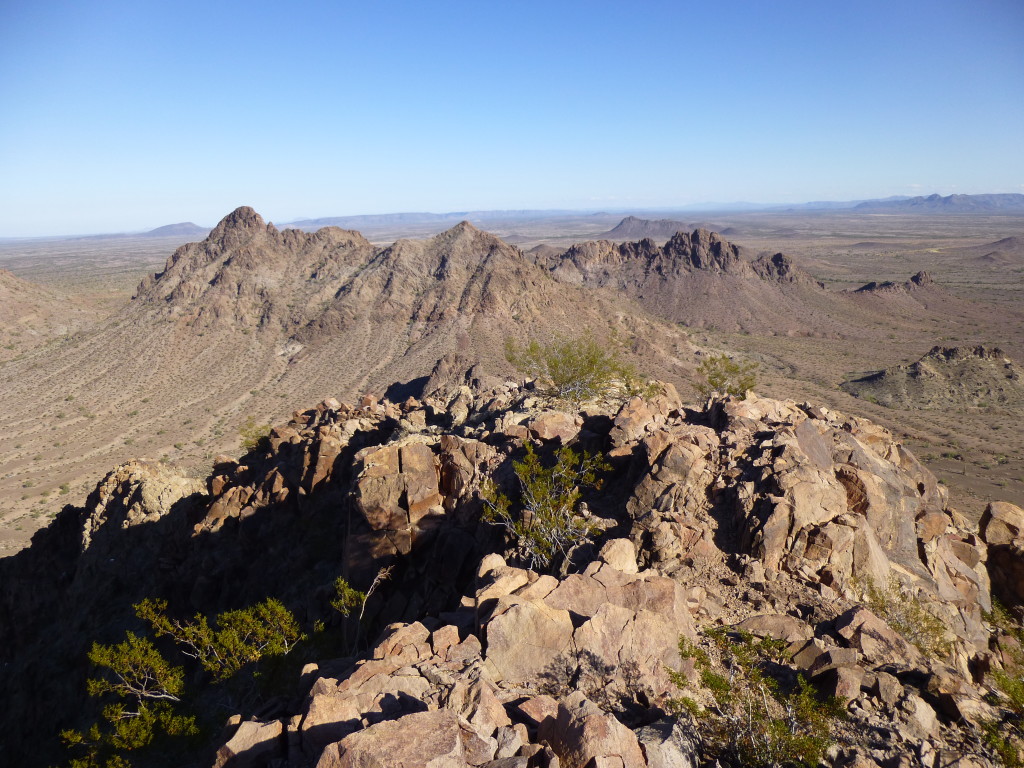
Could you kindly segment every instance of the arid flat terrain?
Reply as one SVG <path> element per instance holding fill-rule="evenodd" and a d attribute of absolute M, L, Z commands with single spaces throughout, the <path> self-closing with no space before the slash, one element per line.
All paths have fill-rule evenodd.
<path fill-rule="evenodd" d="M 239 428 L 250 416 L 258 422 L 277 422 L 327 396 L 350 397 L 425 375 L 444 353 L 483 357 L 501 374 L 501 335 L 569 333 L 588 326 L 630 339 L 634 360 L 653 375 L 675 379 L 689 398 L 698 349 L 728 350 L 761 363 L 759 390 L 771 396 L 813 400 L 883 423 L 904 440 L 952 490 L 952 504 L 974 515 L 989 498 L 1024 502 L 1024 419 L 1018 406 L 963 404 L 934 409 L 890 408 L 846 393 L 839 384 L 873 371 L 915 362 L 935 346 L 996 345 L 1015 361 L 1024 361 L 1024 217 L 1004 215 L 895 215 L 846 212 L 712 214 L 650 213 L 657 233 L 667 220 L 715 231 L 742 248 L 730 283 L 717 281 L 703 265 L 686 265 L 687 292 L 655 291 L 635 275 L 620 272 L 613 283 L 591 262 L 569 277 L 560 255 L 573 244 L 606 238 L 625 216 L 621 214 L 562 214 L 540 217 L 467 215 L 471 222 L 524 252 L 442 219 L 434 224 L 387 219 L 364 228 L 365 239 L 352 240 L 349 263 L 315 240 L 273 236 L 275 259 L 262 260 L 266 244 L 225 243 L 192 255 L 198 271 L 182 276 L 165 264 L 181 238 L 127 237 L 0 241 L 0 268 L 37 287 L 51 312 L 63 305 L 78 314 L 73 328 L 55 324 L 0 359 L 0 429 L 6 438 L 0 452 L 0 553 L 16 551 L 71 496 L 79 499 L 115 464 L 139 456 L 205 471 L 217 452 L 238 453 Z M 769 273 L 779 251 L 808 282 L 746 271 L 759 256 Z M 308 262 L 310 288 L 281 281 L 279 267 L 298 254 Z M 730 285 L 747 286 L 742 322 L 732 323 Z M 143 279 L 166 270 L 164 288 L 131 301 Z M 920 290 L 903 290 L 909 278 L 924 270 L 932 281 Z M 425 238 L 445 231 L 449 237 L 386 247 L 401 237 Z M 588 245 L 577 252 L 601 260 L 609 249 Z M 352 361 L 372 361 L 367 370 L 354 370 Z M 875 290 L 853 293 L 873 281 Z"/>

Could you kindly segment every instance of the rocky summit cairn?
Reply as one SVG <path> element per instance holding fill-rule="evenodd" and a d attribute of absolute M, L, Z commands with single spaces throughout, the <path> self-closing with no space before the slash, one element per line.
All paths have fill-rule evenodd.
<path fill-rule="evenodd" d="M 84 659 L 91 642 L 109 642 L 127 627 L 146 633 L 130 607 L 145 597 L 164 599 L 175 616 L 211 615 L 274 595 L 320 640 L 293 650 L 295 669 L 276 681 L 273 695 L 226 698 L 199 672 L 186 678 L 199 704 L 234 707 L 223 734 L 207 752 L 182 751 L 178 765 L 258 766 L 661 767 L 734 762 L 741 734 L 727 728 L 753 706 L 766 720 L 741 721 L 742 728 L 791 728 L 810 752 L 780 752 L 779 761 L 820 760 L 829 766 L 994 765 L 978 728 L 1001 717 L 1003 704 L 987 673 L 1008 663 L 1009 636 L 996 637 L 986 619 L 994 589 L 1013 611 L 1024 599 L 1014 581 L 1023 569 L 1024 510 L 995 504 L 978 530 L 950 507 L 943 487 L 887 430 L 819 406 L 756 397 L 712 399 L 701 409 L 687 408 L 669 384 L 620 402 L 589 402 L 572 411 L 527 385 L 469 386 L 467 373 L 421 399 L 326 401 L 272 430 L 240 458 L 220 457 L 204 482 L 179 478 L 162 466 L 136 461 L 113 470 L 81 508 L 70 506 L 23 553 L 0 562 L 0 655 L 7 699 L 0 721 L 5 756 L 19 765 L 54 763 L 58 730 L 81 726 L 93 703 L 84 694 Z M 549 465 L 562 445 L 602 459 L 603 470 L 568 514 L 587 521 L 590 538 L 542 571 L 526 569 L 519 540 L 482 518 L 497 488 L 519 504 L 526 444 Z M 348 604 L 331 599 L 343 574 Z M 760 688 L 767 674 L 779 688 Z"/>

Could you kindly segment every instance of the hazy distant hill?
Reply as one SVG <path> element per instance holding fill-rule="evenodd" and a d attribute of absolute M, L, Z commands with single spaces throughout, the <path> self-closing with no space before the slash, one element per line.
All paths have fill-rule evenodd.
<path fill-rule="evenodd" d="M 1024 213 L 1024 194 L 1003 194 L 951 195 L 944 197 L 937 194 L 915 197 L 904 200 L 882 201 L 868 201 L 855 206 L 853 210 L 858 212 L 897 213 Z"/>
<path fill-rule="evenodd" d="M 162 226 L 144 233 L 144 236 L 151 237 L 177 236 L 186 237 L 198 236 L 204 237 L 212 230 L 208 227 L 203 227 L 190 222 L 184 222 Z"/>
<path fill-rule="evenodd" d="M 612 229 L 607 232 L 603 236 L 609 239 L 641 239 L 645 238 L 662 239 L 670 238 L 680 231 L 687 231 L 691 228 L 685 223 L 677 220 L 663 219 L 654 220 L 628 216 Z"/>

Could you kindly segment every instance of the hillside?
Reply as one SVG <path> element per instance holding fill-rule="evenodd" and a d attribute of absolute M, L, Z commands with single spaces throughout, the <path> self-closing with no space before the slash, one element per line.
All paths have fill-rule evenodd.
<path fill-rule="evenodd" d="M 0 269 L 0 363 L 55 339 L 72 334 L 94 322 L 98 316 L 96 312 L 61 294 L 17 277 L 7 269 Z"/>
<path fill-rule="evenodd" d="M 618 244 L 605 240 L 580 243 L 559 254 L 538 255 L 538 262 L 562 283 L 607 289 L 632 298 L 652 314 L 689 327 L 772 335 L 833 337 L 870 333 L 880 307 L 868 310 L 861 299 L 829 291 L 784 254 L 763 254 L 753 259 L 736 245 L 705 229 L 696 229 L 692 233 L 678 232 L 663 247 L 648 239 Z"/>
<path fill-rule="evenodd" d="M 1024 380 L 1021 369 L 997 347 L 944 347 L 936 346 L 915 363 L 889 368 L 869 376 L 844 383 L 843 389 L 859 397 L 870 399 L 888 407 L 908 409 L 927 409 L 969 406 L 978 407 L 1002 406 L 1017 407 L 1024 405 Z"/>
<path fill-rule="evenodd" d="M 827 767 L 894 764 L 929 750 L 947 763 L 991 764 L 992 750 L 977 739 L 974 723 L 1009 716 L 985 673 L 1013 641 L 981 620 L 993 590 L 1012 608 L 1023 598 L 1010 574 L 1022 566 L 1014 532 L 1024 527 L 1024 509 L 994 504 L 979 532 L 948 507 L 944 489 L 886 429 L 824 408 L 754 397 L 687 409 L 669 385 L 644 400 L 592 402 L 567 412 L 534 389 L 504 384 L 492 390 L 464 388 L 451 406 L 437 400 L 351 404 L 330 401 L 300 413 L 239 460 L 221 456 L 206 479 L 185 478 L 158 464 L 135 460 L 111 470 L 82 506 L 69 505 L 29 549 L 0 562 L 0 659 L 5 703 L 0 713 L 0 758 L 26 768 L 63 760 L 56 733 L 94 722 L 104 701 L 85 696 L 86 654 L 92 643 L 115 644 L 129 631 L 152 634 L 131 608 L 145 597 L 163 600 L 175 621 L 246 607 L 269 596 L 281 601 L 313 639 L 294 646 L 283 662 L 252 661 L 220 683 L 167 641 L 160 651 L 189 669 L 176 711 L 195 713 L 204 729 L 197 741 L 177 736 L 129 755 L 137 766 L 451 765 L 456 766 L 619 765 L 641 768 L 735 762 L 728 718 L 754 705 L 815 747 Z M 604 456 L 600 491 L 582 482 L 584 505 L 572 508 L 595 537 L 544 568 L 527 569 L 522 544 L 481 519 L 481 490 L 492 481 L 520 505 L 511 459 L 520 459 L 528 442 L 546 458 L 562 442 Z M 365 592 L 387 568 L 360 612 L 343 619 L 330 605 L 338 576 Z M 798 673 L 811 682 L 810 696 L 835 695 L 839 702 L 785 719 Z M 766 675 L 780 687 L 770 696 L 758 686 Z M 728 680 L 735 702 L 722 698 L 719 680 Z M 685 708 L 670 703 L 681 694 L 693 701 Z"/>
<path fill-rule="evenodd" d="M 211 230 L 207 227 L 202 227 L 191 222 L 182 222 L 158 227 L 145 233 L 146 237 L 193 237 L 200 236 L 205 237 Z"/>

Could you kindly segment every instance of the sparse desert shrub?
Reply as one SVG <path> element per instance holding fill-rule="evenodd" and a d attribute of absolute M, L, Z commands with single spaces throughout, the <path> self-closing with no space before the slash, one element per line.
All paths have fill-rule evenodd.
<path fill-rule="evenodd" d="M 198 614 L 190 621 L 183 621 L 167 617 L 167 601 L 147 599 L 134 606 L 138 617 L 149 622 L 158 637 L 169 636 L 179 644 L 184 655 L 196 660 L 218 680 L 227 680 L 247 664 L 258 661 L 261 657 L 285 655 L 304 637 L 294 616 L 277 599 L 269 598 L 248 608 L 223 612 L 217 616 L 212 627 L 205 616 Z"/>
<path fill-rule="evenodd" d="M 899 633 L 926 655 L 937 659 L 948 655 L 951 649 L 951 644 L 946 635 L 945 626 L 941 620 L 929 612 L 919 597 L 906 589 L 894 575 L 884 588 L 875 584 L 871 579 L 867 579 L 864 588 L 867 606 L 893 629 Z"/>
<path fill-rule="evenodd" d="M 239 433 L 241 438 L 241 446 L 244 450 L 249 451 L 265 448 L 272 428 L 270 424 L 258 424 L 252 416 L 249 416 L 239 429 Z"/>
<path fill-rule="evenodd" d="M 566 447 L 559 448 L 554 454 L 554 464 L 545 467 L 532 445 L 527 443 L 525 457 L 513 465 L 520 489 L 517 512 L 513 513 L 513 501 L 490 484 L 484 487 L 483 496 L 485 504 L 484 518 L 490 522 L 505 527 L 512 536 L 522 558 L 530 568 L 548 568 L 558 556 L 567 561 L 574 550 L 593 536 L 598 530 L 592 521 L 576 512 L 582 488 L 599 485 L 598 474 L 608 468 L 602 455 L 586 455 Z"/>
<path fill-rule="evenodd" d="M 835 720 L 846 716 L 841 701 L 833 697 L 822 700 L 813 686 L 800 674 L 789 690 L 783 691 L 779 681 L 768 673 L 786 659 L 786 643 L 769 638 L 758 639 L 745 632 L 727 632 L 723 627 L 704 632 L 719 656 L 722 672 L 716 669 L 708 653 L 685 638 L 679 640 L 680 657 L 694 659 L 701 685 L 708 693 L 713 705 L 705 712 L 693 698 L 682 696 L 672 700 L 669 705 L 677 716 L 689 717 L 701 734 L 706 756 L 728 763 L 763 768 L 818 765 L 830 743 L 829 735 Z M 683 690 L 690 684 L 681 673 L 670 672 L 673 682 Z"/>
<path fill-rule="evenodd" d="M 71 768 L 126 768 L 132 764 L 121 754 L 144 748 L 158 740 L 170 737 L 195 735 L 198 731 L 194 716 L 177 714 L 176 705 L 180 702 L 183 688 L 184 670 L 168 663 L 148 639 L 127 632 L 125 641 L 114 645 L 94 644 L 87 657 L 98 669 L 100 676 L 87 680 L 87 689 L 90 696 L 114 699 L 102 709 L 102 721 L 95 723 L 84 731 L 66 730 L 61 732 L 61 739 L 68 748 L 77 753 L 70 763 Z"/>
<path fill-rule="evenodd" d="M 588 334 L 579 337 L 559 339 L 545 346 L 533 339 L 521 346 L 511 339 L 506 339 L 505 356 L 518 370 L 545 383 L 551 396 L 564 401 L 575 407 L 585 401 L 600 397 L 630 396 L 643 393 L 644 387 L 634 367 L 623 361 L 615 339 L 607 344 L 602 344 Z"/>
<path fill-rule="evenodd" d="M 1001 764 L 1009 768 L 1018 768 L 1023 765 L 1022 752 L 1024 745 L 1024 724 L 1021 719 L 1024 714 L 1024 654 L 1019 650 L 1003 651 L 1004 666 L 1000 669 L 992 669 L 990 677 L 1001 696 L 991 701 L 1003 705 L 1008 712 L 1001 718 L 981 723 L 981 737 L 983 742 L 994 754 Z M 998 601 L 993 600 L 992 610 L 983 617 L 995 627 L 997 635 L 1009 636 L 1015 643 L 999 646 L 1010 649 L 1024 642 L 1024 629 Z"/>
<path fill-rule="evenodd" d="M 743 395 L 756 385 L 758 364 L 753 362 L 738 362 L 723 353 L 705 358 L 696 369 L 700 380 L 697 384 L 697 388 L 702 397 L 707 397 L 715 393 L 731 395 Z"/>

